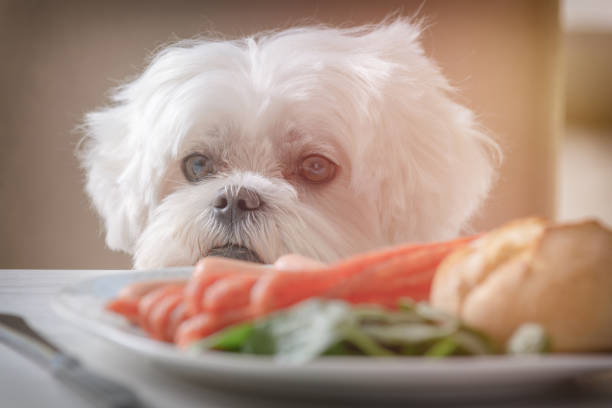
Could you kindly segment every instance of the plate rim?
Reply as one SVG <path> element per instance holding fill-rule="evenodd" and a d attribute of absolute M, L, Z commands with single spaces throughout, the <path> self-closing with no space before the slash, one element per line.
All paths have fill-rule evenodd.
<path fill-rule="evenodd" d="M 65 297 L 86 285 L 102 280 L 123 278 L 138 280 L 158 278 L 162 275 L 169 278 L 185 276 L 194 267 L 174 267 L 137 271 L 131 270 L 108 274 L 102 274 L 76 281 L 64 286 L 53 296 L 52 307 L 57 314 L 72 325 L 115 345 L 162 364 L 177 366 L 194 371 L 213 371 L 230 375 L 236 374 L 236 369 L 240 370 L 240 376 L 272 376 L 287 375 L 297 380 L 311 378 L 313 374 L 322 374 L 327 378 L 340 374 L 347 374 L 352 378 L 371 378 L 383 374 L 387 377 L 401 374 L 405 375 L 417 373 L 425 377 L 434 376 L 445 370 L 447 376 L 459 374 L 468 376 L 485 372 L 491 375 L 504 376 L 511 375 L 517 371 L 530 370 L 534 374 L 561 369 L 572 371 L 577 375 L 605 370 L 612 370 L 612 354 L 595 353 L 591 354 L 560 354 L 517 356 L 504 355 L 455 357 L 443 359 L 436 359 L 425 357 L 397 356 L 386 358 L 376 358 L 361 356 L 337 356 L 321 358 L 305 364 L 279 364 L 272 357 L 247 355 L 215 351 L 207 351 L 196 353 L 180 350 L 170 345 L 141 336 L 137 336 L 101 321 L 79 314 L 66 302 Z"/>

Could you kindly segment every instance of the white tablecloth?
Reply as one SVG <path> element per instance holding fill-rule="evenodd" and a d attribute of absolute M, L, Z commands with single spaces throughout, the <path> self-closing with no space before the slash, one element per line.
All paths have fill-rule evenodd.
<path fill-rule="evenodd" d="M 301 407 L 355 407 L 355 403 L 331 403 L 273 399 L 262 396 L 233 394 L 227 391 L 208 389 L 201 384 L 193 383 L 160 371 L 154 366 L 123 350 L 83 332 L 65 322 L 54 313 L 50 306 L 51 297 L 61 287 L 77 280 L 115 271 L 73 270 L 0 270 L 0 312 L 18 314 L 27 319 L 30 324 L 57 345 L 81 359 L 83 363 L 93 370 L 126 384 L 135 390 L 150 407 L 169 408 L 188 407 L 246 407 L 250 408 Z M 63 386 L 47 373 L 0 343 L 0 407 L 12 408 L 35 407 L 85 408 L 89 405 Z M 612 376 L 597 384 L 597 392 L 581 392 L 574 396 L 562 399 L 521 401 L 520 406 L 547 407 L 612 407 Z M 455 406 L 475 407 L 486 406 L 516 406 L 517 401 L 494 403 L 490 401 L 485 403 L 466 402 Z M 610 394 L 598 392 L 607 388 L 611 390 Z M 394 406 L 405 406 L 413 404 L 397 404 Z M 378 407 L 382 404 L 369 404 Z"/>

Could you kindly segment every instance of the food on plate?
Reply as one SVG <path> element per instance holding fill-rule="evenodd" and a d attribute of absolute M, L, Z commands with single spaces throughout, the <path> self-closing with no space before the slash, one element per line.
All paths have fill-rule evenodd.
<path fill-rule="evenodd" d="M 330 299 L 309 299 L 289 308 L 271 314 L 263 318 L 229 327 L 192 345 L 189 351 L 198 352 L 212 349 L 233 352 L 273 356 L 278 362 L 303 363 L 323 355 L 413 356 L 443 357 L 453 355 L 476 355 L 491 354 L 496 352 L 485 335 L 462 324 L 454 317 L 434 310 L 425 303 L 415 303 L 407 299 L 400 301 L 399 308 L 393 310 L 373 305 L 353 305 L 345 301 Z"/>
<path fill-rule="evenodd" d="M 332 298 L 346 301 L 355 304 L 376 304 L 390 308 L 396 308 L 398 299 L 407 297 L 416 301 L 427 300 L 432 279 L 438 265 L 449 253 L 471 241 L 475 237 L 467 237 L 445 242 L 400 246 L 360 255 L 332 265 L 321 265 L 315 262 L 305 263 L 305 268 L 298 268 L 299 263 L 277 267 L 221 258 L 208 257 L 198 263 L 191 278 L 183 281 L 161 282 L 139 282 L 125 289 L 107 305 L 107 309 L 123 315 L 137 324 L 153 338 L 164 341 L 173 342 L 182 347 L 231 325 L 263 316 L 313 297 Z"/>
<path fill-rule="evenodd" d="M 538 218 L 528 218 L 509 223 L 482 236 L 462 238 L 446 242 L 401 246 L 361 255 L 328 266 L 293 254 L 280 260 L 273 266 L 208 256 L 197 264 L 190 279 L 138 282 L 123 289 L 117 298 L 108 303 L 107 308 L 126 317 L 156 339 L 199 350 L 210 349 L 273 355 L 279 360 L 305 361 L 320 355 L 338 354 L 443 356 L 458 354 L 572 352 L 612 350 L 612 232 L 594 221 L 556 225 Z"/>
<path fill-rule="evenodd" d="M 396 247 L 388 250 L 371 253 L 354 257 L 342 262 L 322 268 L 302 270 L 280 271 L 262 276 L 252 288 L 249 305 L 260 315 L 292 305 L 300 301 L 311 297 L 320 296 L 343 299 L 353 303 L 376 303 L 394 307 L 400 297 L 409 297 L 415 300 L 426 300 L 429 296 L 429 289 L 437 266 L 449 253 L 474 238 L 461 238 L 454 241 Z"/>
<path fill-rule="evenodd" d="M 134 283 L 123 288 L 115 299 L 107 304 L 107 309 L 119 314 L 123 315 L 129 320 L 134 323 L 138 323 L 139 307 L 139 302 L 144 296 L 158 288 L 174 284 L 184 284 L 185 280 L 178 280 L 158 279 Z"/>
<path fill-rule="evenodd" d="M 457 316 L 469 325 L 485 332 L 499 344 L 505 344 L 518 327 L 527 323 L 537 323 L 550 337 L 550 349 L 557 352 L 612 351 L 612 232 L 595 221 L 556 225 L 538 218 L 529 218 L 509 223 L 456 251 L 441 263 L 433 282 L 430 300 L 433 306 Z"/>

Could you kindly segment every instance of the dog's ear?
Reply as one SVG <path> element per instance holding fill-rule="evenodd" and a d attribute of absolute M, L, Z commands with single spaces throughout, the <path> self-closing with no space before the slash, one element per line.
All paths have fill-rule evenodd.
<path fill-rule="evenodd" d="M 149 215 L 159 203 L 161 185 L 170 161 L 176 159 L 181 141 L 191 125 L 192 111 L 197 104 L 196 92 L 185 92 L 197 86 L 192 84 L 201 72 L 202 64 L 193 63 L 195 58 L 205 61 L 216 61 L 208 56 L 207 41 L 186 41 L 164 49 L 157 53 L 142 74 L 112 92 L 112 106 L 86 114 L 83 130 L 85 135 L 78 149 L 77 154 L 86 173 L 86 189 L 96 209 L 103 218 L 106 229 L 106 243 L 112 249 L 133 253 L 135 244 L 148 222 Z"/>
<path fill-rule="evenodd" d="M 86 116 L 84 128 L 86 134 L 79 147 L 77 154 L 86 173 L 86 190 L 95 208 L 101 216 L 105 224 L 107 245 L 114 250 L 120 250 L 130 253 L 146 222 L 148 211 L 148 205 L 152 199 L 152 186 L 147 186 L 147 175 L 143 174 L 142 157 L 142 148 L 130 134 L 128 108 L 122 105 L 91 113 Z"/>
<path fill-rule="evenodd" d="M 106 243 L 112 249 L 133 253 L 136 242 L 148 223 L 149 215 L 159 202 L 161 184 L 170 160 L 176 158 L 180 142 L 190 125 L 190 106 L 183 91 L 190 86 L 190 80 L 197 76 L 200 65 L 192 63 L 194 56 L 192 50 L 194 45 L 207 46 L 205 41 L 186 41 L 173 47 L 167 47 L 154 55 L 149 65 L 141 75 L 114 90 L 111 95 L 112 106 L 87 114 L 82 129 L 85 135 L 77 151 L 77 155 L 86 174 L 86 189 L 94 206 L 104 220 L 106 231 Z"/>
<path fill-rule="evenodd" d="M 420 26 L 404 19 L 397 19 L 374 27 L 361 37 L 364 45 L 361 49 L 363 65 L 354 68 L 361 76 L 371 95 L 371 102 L 359 117 L 361 122 L 356 129 L 368 129 L 372 136 L 357 154 L 358 163 L 372 163 L 369 168 L 358 169 L 363 173 L 355 179 L 361 186 L 377 187 L 379 191 L 369 191 L 368 196 L 377 198 L 381 216 L 381 222 L 393 241 L 443 239 L 457 234 L 486 197 L 495 173 L 496 163 L 500 156 L 496 143 L 479 127 L 471 111 L 453 100 L 454 91 L 435 63 L 426 56 L 419 40 Z"/>

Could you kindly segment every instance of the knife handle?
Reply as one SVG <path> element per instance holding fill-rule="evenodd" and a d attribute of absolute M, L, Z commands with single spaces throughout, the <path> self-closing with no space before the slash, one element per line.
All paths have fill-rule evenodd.
<path fill-rule="evenodd" d="M 95 406 L 102 408 L 139 408 L 143 406 L 135 393 L 122 385 L 90 371 L 81 365 L 77 359 L 63 352 L 28 325 L 26 321 L 19 316 L 7 314 L 0 314 L 0 342 L 4 343 L 19 353 L 33 361 L 49 371 L 61 382 L 79 394 Z"/>
<path fill-rule="evenodd" d="M 51 367 L 53 374 L 57 379 L 97 407 L 104 408 L 112 407 L 115 408 L 133 408 L 142 407 L 135 395 L 131 390 L 116 383 L 85 368 L 75 359 L 65 354 L 58 354 L 53 360 Z"/>
<path fill-rule="evenodd" d="M 59 352 L 59 349 L 30 327 L 24 319 L 17 315 L 5 314 L 0 314 L 0 341 L 19 353 L 40 365 L 47 368 L 50 364 L 55 354 Z"/>

